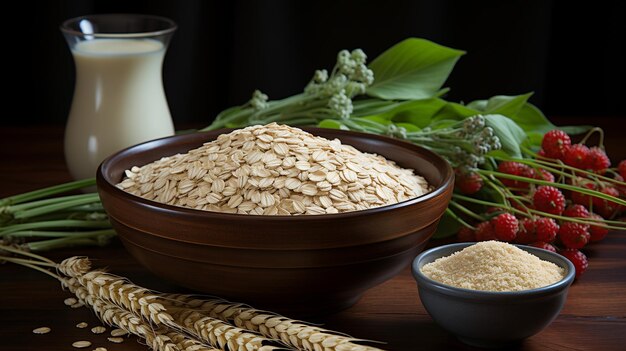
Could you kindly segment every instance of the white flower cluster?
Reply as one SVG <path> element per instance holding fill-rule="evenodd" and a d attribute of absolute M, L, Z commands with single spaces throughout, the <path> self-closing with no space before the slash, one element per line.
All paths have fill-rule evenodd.
<path fill-rule="evenodd" d="M 268 107 L 268 96 L 260 91 L 261 90 L 255 90 L 249 103 L 252 108 L 258 111 L 262 110 Z"/>
<path fill-rule="evenodd" d="M 327 70 L 317 70 L 304 91 L 306 95 L 315 95 L 321 97 L 330 97 L 329 101 L 327 106 L 339 116 L 342 118 L 349 118 L 353 110 L 352 102 L 352 98 L 357 95 L 365 93 L 367 87 L 373 83 L 374 79 L 373 71 L 366 66 L 366 61 L 367 57 L 361 49 L 356 49 L 351 52 L 343 50 L 338 53 L 336 64 L 329 77 Z"/>
<path fill-rule="evenodd" d="M 331 97 L 328 103 L 328 107 L 334 111 L 338 114 L 340 118 L 345 119 L 349 118 L 353 111 L 353 107 L 351 99 L 345 94 L 345 90 L 341 89 L 339 92 Z"/>

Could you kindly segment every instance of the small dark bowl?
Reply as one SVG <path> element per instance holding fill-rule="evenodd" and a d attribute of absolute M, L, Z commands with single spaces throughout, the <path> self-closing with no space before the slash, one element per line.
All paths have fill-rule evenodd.
<path fill-rule="evenodd" d="M 363 151 L 381 154 L 402 166 L 415 169 L 435 187 L 433 191 L 420 197 L 396 204 L 373 209 L 332 215 L 270 216 L 226 214 L 171 206 L 137 197 L 115 187 L 122 179 L 125 170 L 137 165 L 144 165 L 165 156 L 188 151 L 214 139 L 225 130 L 168 137 L 133 146 L 111 156 L 102 163 L 97 174 L 97 184 L 100 197 L 114 227 L 126 248 L 139 262 L 158 276 L 191 289 L 263 307 L 299 314 L 332 312 L 353 305 L 366 290 L 394 276 L 410 263 L 434 232 L 451 196 L 455 176 L 448 163 L 437 155 L 416 145 L 386 137 L 336 130 L 308 128 L 311 133 L 331 139 L 336 138 Z"/>
<path fill-rule="evenodd" d="M 455 335 L 462 341 L 473 346 L 486 347 L 503 347 L 538 333 L 552 322 L 559 314 L 566 300 L 568 289 L 574 280 L 575 268 L 569 260 L 558 254 L 538 248 L 520 245 L 516 246 L 542 259 L 553 263 L 565 269 L 565 277 L 556 283 L 536 289 L 513 292 L 491 292 L 472 290 L 454 287 L 437 282 L 425 276 L 420 270 L 424 265 L 463 249 L 475 243 L 460 243 L 441 246 L 426 251 L 417 256 L 413 262 L 412 270 L 418 286 L 419 295 L 423 305 L 434 320 L 442 327 Z"/>

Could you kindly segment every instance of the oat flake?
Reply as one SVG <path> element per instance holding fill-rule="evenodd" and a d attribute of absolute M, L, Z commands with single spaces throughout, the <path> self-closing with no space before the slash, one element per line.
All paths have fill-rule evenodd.
<path fill-rule="evenodd" d="M 52 330 L 48 327 L 41 327 L 34 329 L 32 332 L 36 334 L 46 334 L 50 332 Z"/>

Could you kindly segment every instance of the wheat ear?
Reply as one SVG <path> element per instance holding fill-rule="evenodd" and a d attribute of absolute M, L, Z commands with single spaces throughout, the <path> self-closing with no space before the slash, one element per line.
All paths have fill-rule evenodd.
<path fill-rule="evenodd" d="M 116 326 L 130 333 L 145 339 L 147 345 L 156 351 L 219 351 L 219 350 L 209 347 L 180 333 L 169 331 L 165 328 L 155 329 L 150 325 L 132 313 L 112 304 L 106 302 L 96 296 L 90 294 L 88 290 L 81 285 L 76 278 L 62 279 L 62 282 L 72 292 L 85 304 L 91 307 L 99 318 L 105 323 L 111 326 Z"/>
<path fill-rule="evenodd" d="M 354 338 L 340 333 L 304 323 L 300 321 L 290 319 L 274 313 L 258 310 L 243 304 L 233 303 L 220 299 L 199 299 L 194 296 L 178 294 L 169 294 L 162 297 L 166 299 L 163 303 L 169 309 L 169 305 L 180 307 L 184 306 L 195 309 L 202 315 L 232 323 L 241 328 L 260 333 L 269 338 L 280 340 L 287 345 L 300 350 L 315 351 L 320 350 L 333 351 L 382 351 L 381 349 L 355 343 L 363 340 Z"/>
<path fill-rule="evenodd" d="M 144 288 L 134 285 L 124 278 L 101 271 L 96 270 L 85 272 L 86 263 L 79 264 L 75 261 L 85 258 L 72 258 L 64 261 L 60 264 L 59 270 L 76 279 L 80 284 L 86 288 L 89 294 L 97 296 L 101 299 L 132 312 L 157 326 L 164 325 L 174 330 L 191 334 L 200 340 L 215 347 L 227 348 L 232 351 L 251 351 L 255 350 L 264 351 L 277 350 L 281 348 L 270 345 L 277 342 L 241 328 L 233 326 L 224 321 L 197 314 L 192 311 L 177 310 L 175 315 L 171 314 L 161 302 L 165 301 L 160 295 Z"/>

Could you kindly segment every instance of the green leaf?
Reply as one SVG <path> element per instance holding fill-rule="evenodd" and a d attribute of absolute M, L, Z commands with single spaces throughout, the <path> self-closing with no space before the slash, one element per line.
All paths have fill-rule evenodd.
<path fill-rule="evenodd" d="M 594 127 L 588 125 L 576 126 L 564 126 L 558 127 L 549 121 L 539 108 L 530 103 L 526 102 L 521 107 L 517 113 L 513 115 L 501 112 L 492 112 L 495 113 L 499 113 L 505 115 L 514 121 L 525 131 L 530 135 L 530 133 L 537 133 L 544 134 L 553 129 L 560 129 L 572 135 L 580 134 L 584 133 Z M 531 142 L 532 145 L 539 144 L 536 143 L 536 137 Z"/>
<path fill-rule="evenodd" d="M 353 111 L 352 116 L 356 116 L 358 117 L 378 114 L 382 114 L 386 112 L 390 111 L 402 104 L 402 102 L 391 101 L 373 98 L 371 99 L 358 99 L 353 101 Z"/>
<path fill-rule="evenodd" d="M 438 99 L 426 99 L 422 100 L 416 100 L 406 101 L 398 104 L 393 108 L 378 114 L 361 117 L 382 123 L 381 118 L 387 122 L 383 124 L 388 124 L 393 121 L 395 123 L 409 123 L 419 127 L 418 129 L 424 128 L 430 124 L 432 116 L 438 112 L 445 104 L 445 101 Z"/>
<path fill-rule="evenodd" d="M 489 151 L 485 156 L 502 158 L 507 158 L 511 157 L 509 154 L 504 151 L 500 149 L 499 150 L 495 150 Z"/>
<path fill-rule="evenodd" d="M 526 132 L 527 134 L 526 144 L 532 147 L 534 147 L 538 150 L 537 146 L 538 147 L 540 147 L 542 142 L 544 133 L 537 132 L 533 131 L 529 132 Z"/>
<path fill-rule="evenodd" d="M 495 96 L 487 100 L 477 100 L 467 104 L 467 108 L 474 109 L 486 114 L 500 114 L 509 117 L 515 116 L 526 103 L 533 93 L 522 94 L 524 95 L 508 96 L 503 95 Z"/>
<path fill-rule="evenodd" d="M 398 127 L 402 127 L 405 128 L 407 132 L 411 133 L 412 132 L 417 132 L 421 130 L 422 129 L 413 124 L 409 123 L 395 123 Z"/>
<path fill-rule="evenodd" d="M 448 128 L 458 124 L 458 120 L 450 119 L 440 119 L 442 120 L 433 121 L 429 126 L 432 130 L 436 130 Z"/>
<path fill-rule="evenodd" d="M 346 126 L 339 122 L 339 121 L 331 119 L 327 119 L 323 120 L 318 123 L 318 127 L 322 128 L 335 129 L 346 130 L 350 130 Z"/>
<path fill-rule="evenodd" d="M 502 115 L 493 114 L 489 115 L 485 115 L 486 125 L 494 129 L 494 134 L 499 138 L 502 145 L 502 150 L 506 152 L 508 155 L 521 158 L 522 157 L 520 145 L 526 138 L 526 134 L 522 128 L 517 125 L 514 121 L 509 118 Z"/>
<path fill-rule="evenodd" d="M 386 99 L 415 100 L 436 97 L 457 61 L 465 52 L 445 47 L 424 39 L 410 38 L 395 45 L 384 52 L 370 63 L 369 67 L 374 71 L 375 82 L 367 88 L 366 95 Z"/>
<path fill-rule="evenodd" d="M 518 113 L 514 116 L 509 116 L 509 118 L 513 119 L 519 126 L 527 132 L 535 132 L 543 134 L 553 129 L 556 129 L 557 127 L 549 121 L 546 117 L 537 107 L 530 103 L 525 103 L 521 108 Z"/>
<path fill-rule="evenodd" d="M 426 99 L 422 100 L 409 101 L 401 108 L 394 110 L 395 114 L 391 117 L 394 122 L 408 123 L 412 124 L 420 128 L 424 128 L 430 124 L 433 116 L 439 112 L 445 105 L 445 101 L 438 99 Z"/>
<path fill-rule="evenodd" d="M 445 120 L 449 119 L 456 120 L 461 120 L 468 117 L 480 114 L 480 111 L 473 109 L 469 108 L 462 104 L 451 102 L 446 102 L 446 103 L 433 118 L 433 121 Z"/>
<path fill-rule="evenodd" d="M 462 225 L 455 219 L 446 212 L 442 216 L 437 228 L 436 232 L 432 237 L 436 239 L 448 237 L 455 235 L 461 227 Z"/>

